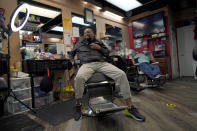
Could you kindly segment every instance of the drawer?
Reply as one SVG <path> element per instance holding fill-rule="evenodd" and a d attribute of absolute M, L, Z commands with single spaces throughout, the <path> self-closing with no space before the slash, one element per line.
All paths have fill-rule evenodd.
<path fill-rule="evenodd" d="M 35 97 L 35 106 L 36 108 L 44 105 L 49 104 L 52 102 L 53 102 L 53 94 L 51 91 L 50 93 L 43 95 L 39 97 Z"/>
<path fill-rule="evenodd" d="M 168 61 L 168 59 L 166 58 L 155 58 L 156 61 L 162 63 L 167 63 Z"/>
<path fill-rule="evenodd" d="M 25 89 L 17 90 L 13 90 L 13 92 L 18 99 L 21 100 L 27 99 L 31 98 L 31 88 L 23 88 Z M 16 100 L 12 97 L 8 97 L 8 101 L 10 102 L 14 102 Z"/>
<path fill-rule="evenodd" d="M 21 112 L 28 111 L 28 108 L 20 103 L 18 102 L 8 102 L 8 112 L 14 114 L 23 113 Z M 23 102 L 30 107 L 32 107 L 32 100 L 30 99 L 26 100 L 21 101 Z"/>
<path fill-rule="evenodd" d="M 166 63 L 159 63 L 159 67 L 162 68 L 168 68 L 168 64 Z"/>
<path fill-rule="evenodd" d="M 18 89 L 27 88 L 31 87 L 30 77 L 26 77 L 28 78 L 11 78 L 11 87 L 13 90 Z"/>

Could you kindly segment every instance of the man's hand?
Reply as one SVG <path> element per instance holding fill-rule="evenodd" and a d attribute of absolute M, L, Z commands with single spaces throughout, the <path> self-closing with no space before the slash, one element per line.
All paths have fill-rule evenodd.
<path fill-rule="evenodd" d="M 157 62 L 156 61 L 154 57 L 152 52 L 150 52 L 150 56 L 153 63 Z"/>
<path fill-rule="evenodd" d="M 99 50 L 101 49 L 101 46 L 97 44 L 93 43 L 91 43 L 90 46 L 92 49 Z"/>

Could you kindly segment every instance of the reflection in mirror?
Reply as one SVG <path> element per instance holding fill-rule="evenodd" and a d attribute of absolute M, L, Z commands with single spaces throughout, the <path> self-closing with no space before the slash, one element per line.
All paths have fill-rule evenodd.
<path fill-rule="evenodd" d="M 83 16 L 78 14 L 72 13 L 72 22 L 73 32 L 76 32 L 72 34 L 75 36 L 74 37 L 79 39 L 77 39 L 78 41 L 81 40 L 83 37 L 84 29 L 88 27 L 91 27 L 96 34 L 96 20 L 94 20 L 94 24 L 88 24 L 84 23 L 84 18 Z M 74 35 L 75 33 L 77 35 Z"/>
<path fill-rule="evenodd" d="M 28 19 L 28 21 L 19 33 L 20 37 L 20 43 L 22 58 L 25 59 L 29 59 L 36 58 L 36 54 L 39 52 L 51 53 L 52 54 L 57 54 L 56 45 L 58 43 L 63 43 L 63 33 L 62 20 L 62 16 L 61 9 L 60 9 L 46 5 L 37 2 L 31 1 L 27 1 L 30 6 L 30 15 Z M 26 10 L 22 10 L 19 15 L 19 19 L 24 17 L 25 11 Z"/>
<path fill-rule="evenodd" d="M 102 38 L 102 40 L 106 46 L 107 46 L 110 51 L 110 55 L 124 55 L 124 42 L 122 40 L 122 29 L 118 27 L 113 26 L 108 24 L 105 25 L 106 29 L 106 32 L 104 38 Z"/>

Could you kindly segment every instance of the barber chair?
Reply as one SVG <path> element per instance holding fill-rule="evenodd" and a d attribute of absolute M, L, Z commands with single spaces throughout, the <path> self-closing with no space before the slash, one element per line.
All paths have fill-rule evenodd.
<path fill-rule="evenodd" d="M 3 94 L 2 96 L 1 92 L 7 91 L 8 90 L 8 86 L 7 83 L 5 79 L 0 77 L 0 113 L 0 117 L 3 116 L 4 112 L 4 103 Z"/>
<path fill-rule="evenodd" d="M 136 94 L 137 94 L 145 89 L 145 88 L 140 86 L 136 81 L 136 70 L 130 67 L 130 64 L 129 66 L 125 63 L 127 63 L 125 58 L 117 55 L 113 55 L 112 57 L 111 55 L 111 63 L 117 67 L 125 72 L 127 76 L 128 81 L 129 81 L 131 92 L 133 95 Z"/>
<path fill-rule="evenodd" d="M 137 71 L 137 72 L 135 80 L 139 85 L 145 88 L 150 87 L 156 87 L 163 86 L 166 82 L 168 75 L 169 74 L 164 75 L 160 75 L 162 76 L 157 79 L 152 80 L 143 72 L 138 68 L 139 64 L 137 59 L 135 59 L 136 64 L 134 64 L 137 68 L 136 67 Z M 155 63 L 150 63 L 153 64 L 159 64 L 159 62 L 153 62 Z"/>
<path fill-rule="evenodd" d="M 118 106 L 117 104 L 113 103 L 114 95 L 115 84 L 114 81 L 110 78 L 101 73 L 97 72 L 95 73 L 94 73 L 92 77 L 86 82 L 85 86 L 85 90 L 86 96 L 88 99 L 88 106 L 86 110 L 83 113 L 84 116 L 89 116 L 93 117 L 98 116 L 104 116 L 107 114 L 109 114 L 124 110 L 128 108 L 127 106 Z"/>

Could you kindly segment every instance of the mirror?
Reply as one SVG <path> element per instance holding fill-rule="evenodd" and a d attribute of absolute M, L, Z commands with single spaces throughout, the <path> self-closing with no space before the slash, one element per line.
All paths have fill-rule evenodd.
<path fill-rule="evenodd" d="M 83 38 L 84 30 L 85 28 L 90 27 L 92 28 L 95 33 L 96 33 L 96 20 L 94 20 L 93 24 L 88 24 L 84 23 L 84 17 L 83 16 L 78 14 L 72 13 L 72 25 L 73 29 L 75 29 L 75 31 L 73 30 L 73 35 L 74 33 L 75 32 L 77 33 L 75 34 L 79 34 L 77 37 L 77 35 L 73 37 L 78 38 L 77 42 L 78 41 L 81 40 Z M 78 31 L 78 33 L 76 32 Z"/>
<path fill-rule="evenodd" d="M 27 22 L 23 28 L 19 31 L 20 39 L 20 43 L 22 58 L 25 59 L 30 59 L 35 58 L 35 54 L 39 52 L 51 53 L 52 54 L 57 54 L 56 44 L 63 43 L 63 35 L 62 16 L 61 9 L 60 9 L 46 5 L 33 1 L 28 1 L 27 3 L 29 4 L 30 8 L 30 15 Z M 21 10 L 19 14 L 19 18 L 20 18 L 24 17 L 25 13 L 24 14 L 25 10 Z"/>
<path fill-rule="evenodd" d="M 105 37 L 103 38 L 101 38 L 103 42 L 107 47 L 110 51 L 110 55 L 124 55 L 124 45 L 125 47 L 124 43 L 125 44 L 122 40 L 122 29 L 118 27 L 107 24 L 105 25 L 106 29 Z"/>

